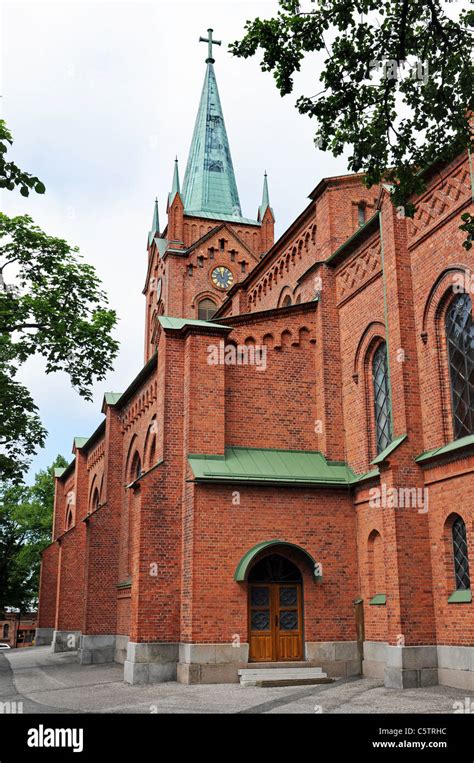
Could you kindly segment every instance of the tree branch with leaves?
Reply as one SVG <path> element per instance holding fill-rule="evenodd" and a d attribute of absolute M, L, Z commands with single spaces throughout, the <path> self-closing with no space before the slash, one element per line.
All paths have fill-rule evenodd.
<path fill-rule="evenodd" d="M 299 72 L 306 55 L 319 51 L 327 53 L 321 69 L 314 77 L 323 86 L 315 96 L 301 95 L 296 104 L 298 111 L 316 120 L 315 142 L 320 149 L 338 156 L 349 148 L 348 170 L 363 173 L 368 187 L 384 181 L 390 184 L 392 200 L 397 207 L 403 207 L 407 216 L 414 215 L 413 197 L 424 191 L 423 171 L 439 159 L 448 161 L 472 145 L 473 123 L 468 117 L 472 112 L 472 55 L 474 11 L 463 9 L 452 19 L 448 14 L 448 8 L 454 14 L 457 6 L 444 4 L 437 0 L 422 2 L 418 0 L 319 0 L 304 13 L 298 0 L 279 0 L 279 11 L 273 18 L 247 21 L 244 38 L 229 45 L 233 55 L 248 58 L 262 51 L 261 69 L 272 73 L 281 96 L 293 92 L 295 73 Z M 466 249 L 471 247 L 472 219 L 469 215 L 462 218 L 468 237 L 465 243 Z"/>

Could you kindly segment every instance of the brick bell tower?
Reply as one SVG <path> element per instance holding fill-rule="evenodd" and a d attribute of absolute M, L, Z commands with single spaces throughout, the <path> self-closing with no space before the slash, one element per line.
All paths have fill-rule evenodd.
<path fill-rule="evenodd" d="M 168 224 L 160 231 L 158 200 L 155 200 L 151 229 L 147 240 L 148 266 L 144 292 L 146 300 L 145 363 L 154 353 L 154 333 L 157 316 L 162 315 L 208 320 L 224 300 L 232 286 L 244 279 L 274 243 L 274 214 L 270 205 L 267 175 L 264 175 L 262 199 L 256 219 L 245 218 L 242 213 L 227 134 L 214 70 L 213 45 L 221 45 L 221 41 L 213 40 L 212 29 L 208 29 L 208 38 L 199 38 L 208 45 L 205 76 L 182 188 L 180 182 L 178 160 L 174 162 L 171 191 L 168 196 L 166 211 Z"/>

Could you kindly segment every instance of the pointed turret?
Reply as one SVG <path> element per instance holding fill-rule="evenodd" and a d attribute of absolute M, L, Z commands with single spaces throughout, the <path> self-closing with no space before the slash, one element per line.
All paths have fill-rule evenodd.
<path fill-rule="evenodd" d="M 160 235 L 159 215 L 158 204 L 158 200 L 156 197 L 155 200 L 153 215 L 151 230 L 149 231 L 148 240 L 150 246 L 154 237 Z"/>
<path fill-rule="evenodd" d="M 262 221 L 264 216 L 267 209 L 269 209 L 271 213 L 273 218 L 274 218 L 273 210 L 270 206 L 269 197 L 268 183 L 266 170 L 264 174 L 264 179 L 262 195 L 262 201 L 258 211 L 258 221 Z"/>
<path fill-rule="evenodd" d="M 273 245 L 274 241 L 274 227 L 275 219 L 272 207 L 270 206 L 268 184 L 267 174 L 265 170 L 261 204 L 258 209 L 257 221 L 261 224 L 260 233 L 260 244 L 262 253 L 266 253 Z"/>
<path fill-rule="evenodd" d="M 179 174 L 178 159 L 176 156 L 175 160 L 173 173 L 172 188 L 168 198 L 168 209 L 172 204 L 176 195 L 176 194 L 180 194 L 180 183 Z"/>

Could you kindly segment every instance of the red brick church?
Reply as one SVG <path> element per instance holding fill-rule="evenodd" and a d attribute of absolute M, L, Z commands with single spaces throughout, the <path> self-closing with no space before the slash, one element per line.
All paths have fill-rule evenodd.
<path fill-rule="evenodd" d="M 276 242 L 267 179 L 256 218 L 243 217 L 217 85 L 210 36 L 204 83 L 183 183 L 176 163 L 163 226 L 156 201 L 147 244 L 144 365 L 125 391 L 104 393 L 101 423 L 89 437 L 75 437 L 71 465 L 57 471 L 52 544 L 43 552 L 37 644 L 52 643 L 53 651 L 77 650 L 80 663 L 123 661 L 125 681 L 136 683 L 175 680 L 186 683 L 235 682 L 241 669 L 263 664 L 317 666 L 330 676 L 364 675 L 383 678 L 387 687 L 417 687 L 439 683 L 474 690 L 474 611 L 470 579 L 474 566 L 474 397 L 473 254 L 464 248 L 459 216 L 472 205 L 472 172 L 467 154 L 425 171 L 426 188 L 412 220 L 393 207 L 388 186 L 365 188 L 361 174 L 330 177 L 318 181 L 305 208 Z"/>

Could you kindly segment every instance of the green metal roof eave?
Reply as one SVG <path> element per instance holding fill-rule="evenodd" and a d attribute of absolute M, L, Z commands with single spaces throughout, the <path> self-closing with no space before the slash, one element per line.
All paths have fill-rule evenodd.
<path fill-rule="evenodd" d="M 204 454 L 188 454 L 188 460 L 196 482 L 230 482 L 298 485 L 330 487 L 347 487 L 356 476 L 344 462 L 328 462 L 320 451 L 303 451 L 257 448 L 231 447 L 226 449 L 225 456 L 208 456 Z"/>
<path fill-rule="evenodd" d="M 160 258 L 162 258 L 164 255 L 167 249 L 169 243 L 167 239 L 165 239 L 155 236 L 154 239 L 155 243 L 157 247 Z"/>
<path fill-rule="evenodd" d="M 66 467 L 55 467 L 54 470 L 54 476 L 58 478 L 59 478 L 63 475 L 66 470 Z"/>
<path fill-rule="evenodd" d="M 254 546 L 242 556 L 236 568 L 234 575 L 234 580 L 237 582 L 243 582 L 245 581 L 251 564 L 255 557 L 263 550 L 276 545 L 282 545 L 296 549 L 304 555 L 310 563 L 314 572 L 317 563 L 310 553 L 300 546 L 296 544 L 287 542 L 279 539 L 272 539 L 274 540 L 264 541 L 259 543 Z"/>
<path fill-rule="evenodd" d="M 105 392 L 104 395 L 104 402 L 108 405 L 113 405 L 117 404 L 121 397 L 122 393 L 114 392 Z"/>
<path fill-rule="evenodd" d="M 225 483 L 254 484 L 273 484 L 295 486 L 295 485 L 321 487 L 342 487 L 346 488 L 350 482 L 346 479 L 328 479 L 316 478 L 312 480 L 305 478 L 277 477 L 269 476 L 263 477 L 256 475 L 220 475 L 206 474 L 208 475 L 197 477 L 192 481 L 200 484 L 219 482 Z"/>
<path fill-rule="evenodd" d="M 358 484 L 366 481 L 380 477 L 380 472 L 378 467 L 364 474 L 360 475 L 355 475 L 355 478 L 350 479 L 349 484 L 352 485 Z"/>
<path fill-rule="evenodd" d="M 455 452 L 470 447 L 474 446 L 474 434 L 471 434 L 453 441 L 444 446 L 441 446 L 437 448 L 426 451 L 415 458 L 416 463 L 420 463 Z"/>
<path fill-rule="evenodd" d="M 325 261 L 326 265 L 334 264 L 345 250 L 348 247 L 353 243 L 357 241 L 358 238 L 368 231 L 368 230 L 375 222 L 379 217 L 379 211 L 377 211 L 368 221 L 361 226 L 332 253 Z"/>
<path fill-rule="evenodd" d="M 74 457 L 70 463 L 65 467 L 61 475 L 57 475 L 59 479 L 64 480 L 73 470 L 75 466 L 76 458 Z"/>
<path fill-rule="evenodd" d="M 134 395 L 136 391 L 144 382 L 156 368 L 157 364 L 157 354 L 156 351 L 138 373 L 126 389 L 120 396 L 120 397 L 116 404 L 120 410 L 126 402 Z"/>
<path fill-rule="evenodd" d="M 78 449 L 82 448 L 86 443 L 89 438 L 90 437 L 80 437 L 76 436 L 75 438 L 74 436 L 74 447 Z"/>
<path fill-rule="evenodd" d="M 171 317 L 173 316 L 159 316 L 158 320 L 164 329 L 180 331 L 187 326 L 192 326 L 210 329 L 216 329 L 231 330 L 231 327 L 219 323 L 219 324 L 208 321 L 194 319 Z"/>
<path fill-rule="evenodd" d="M 381 463 L 387 459 L 390 454 L 394 452 L 403 441 L 407 438 L 407 434 L 403 434 L 394 439 L 387 447 L 372 460 L 371 465 L 377 465 Z"/>
<path fill-rule="evenodd" d="M 257 227 L 261 227 L 261 222 L 248 218 L 239 215 L 227 214 L 224 213 L 192 210 L 184 209 L 184 216 L 194 217 L 206 219 L 230 222 L 241 224 L 251 225 Z"/>

